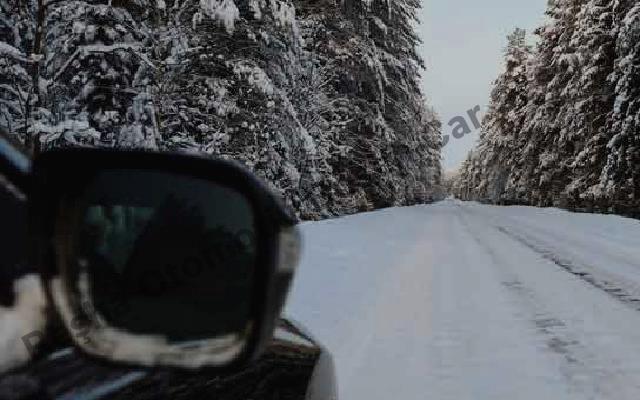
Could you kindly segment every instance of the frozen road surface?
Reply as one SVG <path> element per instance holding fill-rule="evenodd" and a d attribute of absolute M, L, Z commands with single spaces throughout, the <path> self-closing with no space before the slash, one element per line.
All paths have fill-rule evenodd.
<path fill-rule="evenodd" d="M 640 399 L 640 222 L 619 217 L 569 213 L 561 210 L 520 207 L 494 207 L 451 200 L 432 205 L 393 209 L 322 222 L 304 224 L 305 250 L 286 313 L 302 323 L 333 352 L 338 370 L 340 398 L 348 400 L 487 399 Z"/>

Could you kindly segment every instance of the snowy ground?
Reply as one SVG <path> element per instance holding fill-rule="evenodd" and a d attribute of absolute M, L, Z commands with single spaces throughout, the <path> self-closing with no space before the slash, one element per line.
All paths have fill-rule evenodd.
<path fill-rule="evenodd" d="M 306 250 L 286 313 L 303 324 L 333 352 L 337 365 L 341 399 L 442 399 L 640 399 L 640 222 L 618 217 L 568 213 L 560 210 L 519 207 L 494 207 L 451 200 L 433 205 L 394 209 L 304 225 Z"/>

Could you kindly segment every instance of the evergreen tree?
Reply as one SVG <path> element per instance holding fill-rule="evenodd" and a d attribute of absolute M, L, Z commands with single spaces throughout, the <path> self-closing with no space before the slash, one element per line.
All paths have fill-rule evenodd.
<path fill-rule="evenodd" d="M 43 46 L 43 62 L 41 74 L 46 90 L 46 107 L 51 113 L 50 126 L 34 125 L 33 132 L 44 148 L 55 146 L 78 145 L 157 148 L 159 139 L 152 105 L 147 88 L 150 83 L 140 73 L 147 68 L 149 61 L 144 51 L 150 45 L 148 31 L 140 21 L 145 6 L 136 2 L 125 2 L 120 5 L 110 5 L 105 2 L 93 1 L 64 1 L 48 7 Z"/>
<path fill-rule="evenodd" d="M 602 171 L 601 186 L 606 197 L 615 211 L 627 214 L 637 215 L 640 208 L 640 45 L 640 3 L 630 0 L 617 0 L 614 6 L 614 24 L 616 33 L 614 70 L 609 79 L 614 88 L 615 97 L 611 119 L 608 121 L 607 128 L 613 135 L 607 145 L 608 152 L 605 166 Z"/>
<path fill-rule="evenodd" d="M 565 159 L 570 169 L 569 181 L 563 193 L 562 206 L 594 208 L 606 211 L 606 200 L 599 189 L 599 180 L 606 158 L 606 146 L 610 139 L 611 132 L 607 125 L 613 105 L 613 89 L 607 77 L 613 69 L 614 51 L 614 42 L 612 8 L 612 0 L 589 0 L 582 8 L 577 17 L 577 27 L 571 41 L 576 47 L 576 58 L 573 76 L 566 87 L 565 114 L 563 118 L 563 136 L 565 143 L 560 149 L 559 159 Z"/>
<path fill-rule="evenodd" d="M 480 145 L 479 155 L 485 168 L 484 177 L 478 189 L 480 198 L 494 202 L 507 201 L 514 201 L 517 196 L 513 189 L 507 194 L 507 183 L 519 178 L 516 161 L 513 155 L 519 153 L 523 144 L 518 133 L 522 128 L 528 103 L 527 91 L 528 87 L 527 74 L 527 65 L 531 52 L 526 42 L 526 32 L 521 29 L 517 29 L 507 38 L 508 42 L 505 51 L 505 70 L 495 83 L 491 96 L 489 109 L 484 118 L 480 138 Z"/>
<path fill-rule="evenodd" d="M 0 5 L 0 128 L 23 139 L 28 137 L 31 124 L 43 110 L 38 107 L 39 99 L 39 75 L 36 68 L 39 57 L 33 53 L 36 40 L 36 33 L 37 3 L 33 1 L 1 0 Z"/>
<path fill-rule="evenodd" d="M 34 151 L 60 146 L 133 147 L 202 153 L 239 160 L 271 183 L 302 217 L 314 219 L 386 206 L 428 201 L 440 196 L 440 125 L 433 112 L 427 108 L 419 88 L 419 74 L 423 66 L 417 54 L 418 41 L 414 29 L 418 1 L 356 0 L 195 0 L 64 0 L 45 3 L 41 0 L 0 0 L 0 126 L 20 137 Z"/>
<path fill-rule="evenodd" d="M 478 148 L 470 154 L 462 168 L 454 187 L 458 194 L 466 198 L 497 202 L 504 201 L 546 206 L 552 205 L 603 212 L 616 211 L 628 214 L 637 214 L 638 198 L 638 120 L 639 104 L 638 75 L 640 59 L 638 49 L 640 10 L 634 0 L 554 0 L 549 2 L 547 13 L 548 23 L 537 31 L 540 39 L 535 51 L 523 50 L 524 57 L 513 57 L 513 51 L 507 51 L 507 69 L 496 82 L 491 98 L 490 108 L 483 122 L 483 130 Z M 508 48 L 517 49 L 512 34 Z"/>

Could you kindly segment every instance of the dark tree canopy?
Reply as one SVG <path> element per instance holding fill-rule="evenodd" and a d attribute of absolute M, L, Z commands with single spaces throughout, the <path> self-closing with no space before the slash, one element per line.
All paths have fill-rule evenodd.
<path fill-rule="evenodd" d="M 426 105 L 418 83 L 423 64 L 417 53 L 418 39 L 414 31 L 419 1 L 303 0 L 136 0 L 132 1 L 74 0 L 47 2 L 40 0 L 0 0 L 0 127 L 17 136 L 35 152 L 58 146 L 98 146 L 194 152 L 237 159 L 269 181 L 304 218 L 320 218 L 382 207 L 432 201 L 440 196 L 440 127 L 437 117 Z"/>

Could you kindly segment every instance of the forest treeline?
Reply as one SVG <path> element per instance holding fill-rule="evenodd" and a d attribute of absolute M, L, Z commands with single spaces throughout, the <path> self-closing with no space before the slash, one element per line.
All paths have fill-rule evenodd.
<path fill-rule="evenodd" d="M 302 218 L 315 219 L 384 207 L 428 202 L 440 197 L 440 121 L 427 106 L 418 84 L 423 63 L 417 52 L 419 41 L 414 30 L 420 3 L 416 0 L 0 0 L 0 126 L 36 153 L 58 146 L 93 146 L 191 152 L 238 160 L 270 182 Z"/>
<path fill-rule="evenodd" d="M 530 45 L 523 30 L 518 29 L 509 36 L 505 54 L 505 70 L 496 81 L 491 95 L 489 108 L 484 118 L 479 142 L 462 166 L 452 189 L 459 198 L 502 204 L 523 204 L 541 206 L 555 206 L 584 211 L 609 212 L 638 216 L 640 208 L 640 0 L 551 0 L 548 5 L 546 23 L 535 32 L 539 39 L 534 47 Z"/>

